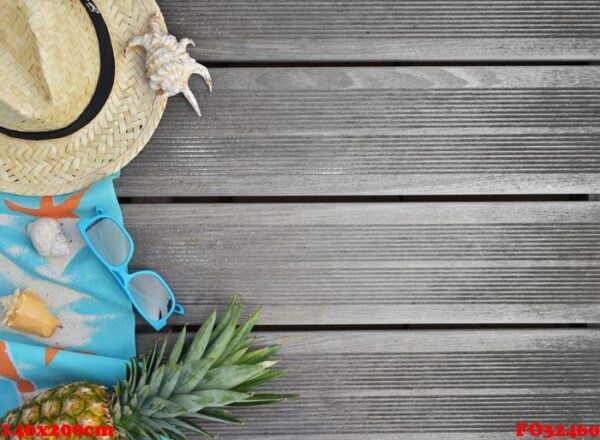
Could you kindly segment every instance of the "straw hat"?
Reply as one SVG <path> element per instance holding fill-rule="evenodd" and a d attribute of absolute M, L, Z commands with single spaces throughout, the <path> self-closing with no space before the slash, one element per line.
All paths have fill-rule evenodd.
<path fill-rule="evenodd" d="M 123 51 L 125 45 L 133 36 L 146 33 L 150 17 L 159 10 L 155 0 L 0 0 L 0 191 L 26 195 L 56 195 L 78 190 L 101 178 L 115 173 L 136 156 L 156 129 L 165 107 L 165 100 L 154 105 L 156 93 L 151 88 L 145 75 L 145 59 L 143 51 L 131 51 L 125 58 Z M 161 27 L 166 30 L 161 18 Z"/>

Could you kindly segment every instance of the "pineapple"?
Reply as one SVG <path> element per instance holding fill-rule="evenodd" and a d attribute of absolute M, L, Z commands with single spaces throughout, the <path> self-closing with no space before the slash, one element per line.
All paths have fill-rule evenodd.
<path fill-rule="evenodd" d="M 167 359 L 163 359 L 166 351 L 167 339 L 160 346 L 156 345 L 150 354 L 131 359 L 127 367 L 126 378 L 115 385 L 111 392 L 103 386 L 86 382 L 77 382 L 49 389 L 8 413 L 2 423 L 10 426 L 64 424 L 72 425 L 113 427 L 118 438 L 130 440 L 187 440 L 187 433 L 197 433 L 210 438 L 214 437 L 200 425 L 204 421 L 241 424 L 226 407 L 278 403 L 295 396 L 287 394 L 260 394 L 252 392 L 256 387 L 283 375 L 285 370 L 272 368 L 277 362 L 269 359 L 279 351 L 279 346 L 251 349 L 253 341 L 249 334 L 259 316 L 259 311 L 255 312 L 244 324 L 238 325 L 243 306 L 235 297 L 223 318 L 216 324 L 216 312 L 212 313 L 196 333 L 189 347 L 185 350 L 186 328 L 182 331 Z"/>

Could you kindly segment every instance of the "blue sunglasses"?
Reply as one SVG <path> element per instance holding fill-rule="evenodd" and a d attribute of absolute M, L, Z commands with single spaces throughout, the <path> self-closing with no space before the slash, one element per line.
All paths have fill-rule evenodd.
<path fill-rule="evenodd" d="M 100 208 L 96 208 L 96 217 L 79 221 L 77 227 L 88 246 L 96 256 L 111 273 L 119 284 L 141 316 L 156 330 L 162 329 L 166 324 L 169 317 L 174 313 L 184 315 L 184 307 L 176 302 L 174 294 L 163 278 L 155 271 L 143 270 L 131 274 L 126 270 L 134 252 L 134 243 L 130 235 L 124 227 L 112 217 L 105 214 Z"/>

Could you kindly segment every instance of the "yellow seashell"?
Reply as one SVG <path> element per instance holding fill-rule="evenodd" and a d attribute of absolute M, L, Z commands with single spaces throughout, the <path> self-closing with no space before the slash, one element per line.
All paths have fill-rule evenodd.
<path fill-rule="evenodd" d="M 12 329 L 25 333 L 33 334 L 48 338 L 53 336 L 57 328 L 62 327 L 57 317 L 50 312 L 47 305 L 41 297 L 32 291 L 28 290 L 16 290 L 10 297 L 2 299 L 5 306 L 5 314 L 3 324 Z"/>

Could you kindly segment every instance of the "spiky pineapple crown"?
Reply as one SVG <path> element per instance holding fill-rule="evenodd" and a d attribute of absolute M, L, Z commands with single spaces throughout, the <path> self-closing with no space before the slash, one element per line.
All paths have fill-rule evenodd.
<path fill-rule="evenodd" d="M 279 345 L 250 350 L 254 339 L 248 335 L 259 318 L 260 310 L 251 315 L 247 321 L 238 326 L 243 307 L 240 301 L 234 298 L 223 318 L 216 324 L 216 312 L 212 313 L 201 326 L 188 348 L 184 349 L 186 337 L 186 328 L 182 331 L 167 359 L 163 361 L 167 345 L 167 338 L 160 348 L 156 345 L 150 354 L 131 360 L 128 365 L 126 379 L 116 385 L 109 404 L 109 411 L 119 435 L 129 440 L 144 438 L 151 440 L 171 439 L 187 440 L 186 431 L 213 437 L 200 424 L 206 421 L 234 424 L 242 424 L 223 407 L 277 403 L 295 396 L 283 394 L 256 394 L 251 392 L 255 387 L 284 375 L 285 369 L 271 369 L 277 362 L 270 359 L 279 351 Z"/>

